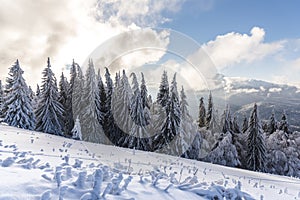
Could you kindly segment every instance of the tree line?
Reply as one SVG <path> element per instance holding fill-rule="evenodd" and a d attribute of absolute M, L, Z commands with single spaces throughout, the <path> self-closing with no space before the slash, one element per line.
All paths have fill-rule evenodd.
<path fill-rule="evenodd" d="M 189 113 L 187 98 L 183 85 L 179 93 L 175 73 L 169 85 L 168 74 L 165 70 L 162 75 L 156 99 L 155 101 L 148 93 L 146 81 L 142 72 L 140 83 L 137 75 L 133 73 L 128 77 L 125 71 L 117 72 L 113 82 L 109 69 L 105 68 L 103 78 L 99 68 L 96 74 L 93 61 L 89 60 L 86 72 L 83 74 L 81 67 L 73 60 L 70 70 L 69 82 L 66 76 L 62 73 L 58 82 L 51 68 L 50 58 L 48 58 L 46 66 L 42 73 L 42 84 L 37 86 L 36 93 L 26 83 L 18 59 L 9 70 L 4 88 L 0 83 L 0 112 L 2 121 L 12 126 L 30 130 L 35 130 L 51 134 L 97 143 L 107 144 L 147 151 L 153 151 L 235 167 L 253 170 L 300 177 L 299 151 L 297 147 L 299 140 L 299 133 L 292 134 L 288 129 L 288 125 L 285 112 L 280 122 L 276 122 L 274 111 L 269 120 L 262 126 L 258 114 L 258 108 L 256 103 L 249 118 L 244 117 L 242 126 L 239 125 L 237 117 L 232 118 L 229 105 L 225 110 L 220 120 L 214 106 L 212 92 L 208 95 L 207 110 L 205 106 L 204 98 L 200 98 L 198 119 L 195 123 Z M 283 167 L 279 167 L 276 162 L 284 163 Z"/>

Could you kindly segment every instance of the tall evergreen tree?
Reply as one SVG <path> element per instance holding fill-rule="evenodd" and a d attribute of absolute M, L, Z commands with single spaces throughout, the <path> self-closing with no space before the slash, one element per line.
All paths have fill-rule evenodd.
<path fill-rule="evenodd" d="M 202 96 L 200 99 L 199 109 L 198 122 L 198 127 L 201 128 L 206 126 L 206 112 L 204 103 L 203 98 Z"/>
<path fill-rule="evenodd" d="M 118 141 L 118 144 L 121 146 L 128 147 L 129 145 L 128 143 L 130 139 L 130 135 L 129 134 L 133 125 L 133 121 L 130 114 L 131 106 L 132 94 L 132 90 L 128 80 L 128 78 L 125 72 L 125 70 L 123 70 L 122 75 L 119 86 L 113 94 L 113 110 L 112 110 L 115 121 L 115 123 L 122 131 L 124 133 Z"/>
<path fill-rule="evenodd" d="M 275 114 L 274 110 L 273 110 L 268 123 L 268 129 L 267 127 L 268 131 L 268 134 L 271 134 L 275 132 L 277 128 L 276 123 L 277 123 L 275 118 Z"/>
<path fill-rule="evenodd" d="M 213 103 L 211 91 L 210 90 L 208 101 L 208 105 L 206 117 L 206 125 L 207 129 L 209 128 L 213 113 Z"/>
<path fill-rule="evenodd" d="M 75 84 L 77 74 L 76 70 L 77 66 L 80 66 L 76 63 L 75 62 L 73 58 L 72 64 L 70 70 L 70 80 L 68 89 L 67 94 L 65 113 L 66 113 L 66 132 L 70 137 L 72 136 L 71 132 L 74 126 L 74 122 L 73 107 L 73 96 Z"/>
<path fill-rule="evenodd" d="M 3 89 L 2 82 L 0 79 L 0 119 L 3 115 L 2 110 L 3 110 L 4 98 L 4 93 Z"/>
<path fill-rule="evenodd" d="M 37 122 L 36 129 L 37 131 L 41 131 L 47 133 L 58 135 L 63 135 L 61 124 L 61 118 L 63 115 L 63 108 L 59 101 L 59 96 L 58 89 L 56 83 L 56 79 L 54 74 L 51 69 L 50 58 L 48 58 L 47 62 L 47 66 L 43 71 L 43 79 L 41 89 L 40 100 L 38 104 L 36 112 Z"/>
<path fill-rule="evenodd" d="M 258 116 L 257 105 L 255 104 L 250 118 L 248 131 L 247 132 L 248 136 L 247 137 L 247 145 L 248 149 L 247 150 L 247 160 L 248 168 L 255 171 L 265 171 L 266 151 L 265 141 L 262 130 L 260 122 Z"/>
<path fill-rule="evenodd" d="M 85 108 L 82 115 L 82 127 L 81 125 L 82 133 L 82 137 L 84 141 L 87 141 L 97 143 L 104 143 L 105 141 L 104 133 L 102 127 L 99 122 L 98 120 L 97 111 L 97 106 L 96 102 L 99 98 L 98 96 L 99 94 L 98 87 L 96 79 L 95 71 L 93 62 L 90 58 L 88 65 L 87 72 L 86 70 L 85 80 L 84 93 L 83 100 L 85 107 Z"/>
<path fill-rule="evenodd" d="M 166 106 L 166 119 L 164 125 L 163 125 L 160 137 L 160 148 L 164 146 L 164 150 L 168 152 L 166 153 L 174 154 L 174 151 L 176 151 L 176 149 L 172 149 L 170 145 L 171 141 L 179 134 L 180 129 L 181 115 L 180 104 L 178 95 L 176 77 L 176 72 L 171 83 L 170 94 L 170 98 Z"/>
<path fill-rule="evenodd" d="M 222 121 L 223 121 L 223 125 L 222 132 L 225 133 L 233 131 L 232 130 L 232 126 L 233 128 L 231 119 L 230 108 L 228 104 L 225 111 L 224 110 L 224 115 Z"/>
<path fill-rule="evenodd" d="M 164 71 L 161 78 L 161 81 L 158 94 L 157 95 L 157 102 L 163 107 L 165 107 L 167 104 L 169 100 L 169 86 L 167 73 L 168 72 Z"/>
<path fill-rule="evenodd" d="M 32 102 L 30 98 L 30 92 L 28 87 L 23 76 L 24 71 L 20 67 L 18 59 L 9 71 L 9 76 L 6 80 L 7 83 L 5 91 L 6 95 L 4 99 L 3 110 L 4 117 L 3 121 L 7 123 L 8 125 L 17 127 L 19 128 L 33 130 L 35 127 L 35 119 L 34 112 L 32 106 Z"/>
<path fill-rule="evenodd" d="M 76 76 L 74 78 L 74 83 L 71 76 L 72 99 L 72 110 L 73 116 L 78 116 L 81 122 L 82 120 L 82 118 L 83 112 L 85 108 L 83 100 L 84 89 L 85 83 L 84 77 L 81 68 L 78 64 L 75 64 L 77 73 L 76 72 Z M 73 68 L 72 72 L 73 71 L 72 73 L 74 73 Z M 72 84 L 73 81 L 74 84 Z M 74 77 L 74 74 L 73 75 Z"/>
<path fill-rule="evenodd" d="M 110 75 L 108 68 L 105 68 L 105 81 L 106 85 L 105 89 L 106 93 L 105 112 L 105 114 L 103 124 L 103 128 L 106 135 L 113 144 L 117 144 L 118 138 L 118 134 L 120 134 L 116 132 L 113 115 L 112 112 L 112 104 L 113 86 L 113 82 Z"/>
<path fill-rule="evenodd" d="M 145 80 L 144 75 L 142 72 L 141 75 L 142 76 L 140 90 L 141 92 L 142 106 L 144 110 L 144 114 L 146 126 L 147 125 L 150 123 L 150 105 L 148 97 L 148 92 Z"/>
<path fill-rule="evenodd" d="M 61 77 L 60 75 L 59 88 L 59 101 L 63 108 L 63 114 L 61 118 L 62 118 L 61 125 L 63 131 L 65 136 L 70 135 L 68 131 L 68 120 L 67 116 L 69 111 L 68 108 L 68 96 L 69 84 L 62 71 Z"/>
<path fill-rule="evenodd" d="M 285 133 L 289 133 L 289 128 L 288 130 L 289 125 L 287 119 L 285 111 L 282 113 L 282 117 L 280 123 L 279 121 L 279 125 L 278 129 L 284 131 Z"/>

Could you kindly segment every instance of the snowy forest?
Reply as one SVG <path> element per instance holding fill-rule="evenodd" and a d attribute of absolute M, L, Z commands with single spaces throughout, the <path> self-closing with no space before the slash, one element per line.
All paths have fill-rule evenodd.
<path fill-rule="evenodd" d="M 69 75 L 61 74 L 58 81 L 51 68 L 50 58 L 48 58 L 46 66 L 42 72 L 42 84 L 34 90 L 26 84 L 20 64 L 18 60 L 10 67 L 5 85 L 0 84 L 0 110 L 1 122 L 19 128 L 38 131 L 74 139 L 146 151 L 162 153 L 228 166 L 269 173 L 296 177 L 300 177 L 300 133 L 290 131 L 287 116 L 285 112 L 277 121 L 274 112 L 270 109 L 270 119 L 259 119 L 259 106 L 253 102 L 253 108 L 250 116 L 239 119 L 231 112 L 229 104 L 221 116 L 218 116 L 213 99 L 213 91 L 208 93 L 207 102 L 203 97 L 199 97 L 198 119 L 193 119 L 189 113 L 189 107 L 186 93 L 183 86 L 177 86 L 176 72 L 169 83 L 168 72 L 164 71 L 162 75 L 156 98 L 148 94 L 147 83 L 142 72 L 139 76 L 134 73 L 127 75 L 125 70 L 119 72 L 112 78 L 108 68 L 104 68 L 104 77 L 98 69 L 97 73 L 92 60 L 89 60 L 85 74 L 77 63 L 73 61 Z"/>

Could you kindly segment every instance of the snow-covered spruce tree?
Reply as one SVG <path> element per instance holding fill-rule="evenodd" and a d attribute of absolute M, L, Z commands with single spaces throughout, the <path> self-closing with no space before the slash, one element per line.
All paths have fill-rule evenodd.
<path fill-rule="evenodd" d="M 232 136 L 230 132 L 227 132 L 223 138 L 218 144 L 218 146 L 209 153 L 204 160 L 204 161 L 209 162 L 216 164 L 224 165 L 225 166 L 236 167 L 241 165 L 237 151 L 235 145 L 233 145 Z"/>
<path fill-rule="evenodd" d="M 2 82 L 0 79 L 0 119 L 3 115 L 2 110 L 3 110 L 4 98 L 4 93 L 3 89 Z"/>
<path fill-rule="evenodd" d="M 36 130 L 47 133 L 58 135 L 63 135 L 61 124 L 61 118 L 63 115 L 63 108 L 59 101 L 59 95 L 55 76 L 51 69 L 50 58 L 48 58 L 47 63 L 47 67 L 43 70 L 42 75 L 43 73 L 43 79 L 41 88 L 40 99 L 37 108 L 36 113 L 37 121 Z"/>
<path fill-rule="evenodd" d="M 7 123 L 8 125 L 24 129 L 34 130 L 35 126 L 35 117 L 34 112 L 32 106 L 32 102 L 30 98 L 30 93 L 27 85 L 23 76 L 24 71 L 20 67 L 18 60 L 17 60 L 14 65 L 10 68 L 9 73 L 9 77 L 7 77 L 6 82 L 7 82 L 5 90 L 6 94 L 4 98 L 3 111 L 4 117 L 3 121 Z"/>
<path fill-rule="evenodd" d="M 249 122 L 249 127 L 247 133 L 248 137 L 247 138 L 247 161 L 248 169 L 255 171 L 265 171 L 266 153 L 265 138 L 264 138 L 260 123 L 258 116 L 258 112 L 256 103 L 254 106 Z"/>
<path fill-rule="evenodd" d="M 167 73 L 168 72 L 164 71 L 161 78 L 161 81 L 158 94 L 157 95 L 157 102 L 163 107 L 165 107 L 167 104 L 169 100 L 169 86 Z"/>
<path fill-rule="evenodd" d="M 232 132 L 232 127 L 233 127 L 231 119 L 231 114 L 229 105 L 227 105 L 226 110 L 225 110 L 223 115 L 222 118 L 223 127 L 222 130 L 223 133 Z"/>
<path fill-rule="evenodd" d="M 116 132 L 115 123 L 114 125 L 114 120 L 112 112 L 112 104 L 113 86 L 113 82 L 110 76 L 110 74 L 108 68 L 105 68 L 105 81 L 106 85 L 105 89 L 106 95 L 105 109 L 104 113 L 105 113 L 103 124 L 103 128 L 106 135 L 113 144 L 117 144 L 118 138 L 119 133 Z"/>
<path fill-rule="evenodd" d="M 199 109 L 198 122 L 198 127 L 201 128 L 206 126 L 206 111 L 203 98 L 202 96 L 200 99 Z"/>
<path fill-rule="evenodd" d="M 271 134 L 275 132 L 277 128 L 276 124 L 277 124 L 275 117 L 275 113 L 274 110 L 273 110 L 269 120 L 267 130 L 268 128 L 268 134 Z"/>
<path fill-rule="evenodd" d="M 243 122 L 242 133 L 246 133 L 246 132 L 248 128 L 248 120 L 246 116 L 244 116 Z"/>
<path fill-rule="evenodd" d="M 176 146 L 176 150 L 177 150 L 175 155 L 182 156 L 186 158 L 195 159 L 199 159 L 199 155 L 201 146 L 201 136 L 197 129 L 197 125 L 193 123 L 193 120 L 189 113 L 188 108 L 187 98 L 185 94 L 183 86 L 182 87 L 180 94 L 180 107 L 181 113 L 180 130 L 179 134 L 175 139 Z"/>
<path fill-rule="evenodd" d="M 145 78 L 144 80 L 144 75 L 142 72 L 141 75 L 142 76 L 140 90 L 141 94 L 142 106 L 144 110 L 145 120 L 147 126 L 150 122 L 150 105 L 148 99 L 148 91 L 146 85 Z"/>
<path fill-rule="evenodd" d="M 277 130 L 273 133 L 267 135 L 266 140 L 267 151 L 266 168 L 266 172 L 281 175 L 289 176 L 300 177 L 300 157 L 299 159 L 300 151 L 299 147 L 300 143 L 300 132 L 295 132 L 292 134 L 288 134 L 281 130 Z"/>
<path fill-rule="evenodd" d="M 84 96 L 83 94 L 84 109 L 82 113 L 82 120 L 81 118 L 82 126 L 81 125 L 82 133 L 82 137 L 84 141 L 87 141 L 95 143 L 102 143 L 107 142 L 103 140 L 105 139 L 103 130 L 98 120 L 97 111 L 96 101 L 100 98 L 98 96 L 99 94 L 98 87 L 96 79 L 95 71 L 93 62 L 90 58 L 88 65 L 88 66 L 85 77 Z"/>
<path fill-rule="evenodd" d="M 72 135 L 72 139 L 78 140 L 82 140 L 82 135 L 80 121 L 78 117 L 77 116 L 73 129 L 71 131 Z"/>
<path fill-rule="evenodd" d="M 212 94 L 210 90 L 208 101 L 208 106 L 206 116 L 206 125 L 207 129 L 209 128 L 212 117 L 213 111 L 213 105 Z"/>
<path fill-rule="evenodd" d="M 73 129 L 74 125 L 73 108 L 72 101 L 73 103 L 73 95 L 75 84 L 76 77 L 77 75 L 76 71 L 77 63 L 76 64 L 73 58 L 72 64 L 70 70 L 70 79 L 69 86 L 67 92 L 66 106 L 65 110 L 66 116 L 65 115 L 66 125 L 66 133 L 71 136 L 71 130 Z"/>
<path fill-rule="evenodd" d="M 170 142 L 179 134 L 180 130 L 181 112 L 180 108 L 180 104 L 178 95 L 176 77 L 176 73 L 175 73 L 172 80 L 170 90 L 170 97 L 169 101 L 166 105 L 166 119 L 161 131 L 161 133 L 158 138 L 159 138 L 159 147 L 157 148 L 164 148 L 163 152 L 166 153 L 170 154 L 174 154 L 175 149 L 170 148 Z"/>
<path fill-rule="evenodd" d="M 112 110 L 116 125 L 121 129 L 123 133 L 121 137 L 118 142 L 119 146 L 128 147 L 129 147 L 129 140 L 131 140 L 129 133 L 133 125 L 133 121 L 130 114 L 130 110 L 132 97 L 132 90 L 128 80 L 128 78 L 125 72 L 125 70 L 123 70 L 119 86 L 113 94 L 112 103 L 113 101 L 113 110 Z"/>
<path fill-rule="evenodd" d="M 65 136 L 69 135 L 71 133 L 68 133 L 68 123 L 67 119 L 68 107 L 67 102 L 68 104 L 68 96 L 69 84 L 66 77 L 64 76 L 63 71 L 60 77 L 59 86 L 59 101 L 63 108 L 63 114 L 61 118 L 61 126 Z"/>
<path fill-rule="evenodd" d="M 148 122 L 146 120 L 141 96 L 141 92 L 139 88 L 139 86 L 136 75 L 135 73 L 131 73 L 132 81 L 132 88 L 133 94 L 131 98 L 130 115 L 133 121 L 133 124 L 130 131 L 130 135 L 134 135 L 137 137 L 136 140 L 136 144 L 132 143 L 132 141 L 129 141 L 130 144 L 129 147 L 132 148 L 134 147 L 138 149 L 148 150 L 147 145 L 144 140 L 140 139 L 147 137 L 145 127 L 146 126 Z"/>
<path fill-rule="evenodd" d="M 76 65 L 76 71 L 77 71 L 76 75 L 74 79 L 74 85 L 72 87 L 72 110 L 73 116 L 78 116 L 81 121 L 83 113 L 84 109 L 83 95 L 84 93 L 84 88 L 85 82 L 83 74 L 81 68 L 78 64 L 74 64 Z"/>
<path fill-rule="evenodd" d="M 282 117 L 280 123 L 279 121 L 278 129 L 284 131 L 285 133 L 289 133 L 289 128 L 288 130 L 289 125 L 287 119 L 285 111 L 282 113 Z"/>

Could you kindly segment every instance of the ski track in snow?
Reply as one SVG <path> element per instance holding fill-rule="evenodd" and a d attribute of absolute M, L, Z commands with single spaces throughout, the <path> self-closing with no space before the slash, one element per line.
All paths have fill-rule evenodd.
<path fill-rule="evenodd" d="M 118 199 L 123 200 L 138 199 L 209 199 L 216 196 L 220 199 L 234 199 L 236 195 L 242 196 L 246 199 L 300 199 L 300 179 L 254 172 L 212 164 L 154 153 L 146 152 L 67 139 L 57 136 L 0 125 L 0 200 L 31 199 L 41 200 L 60 199 Z M 98 175 L 100 177 L 98 183 L 98 189 L 93 189 Z"/>

